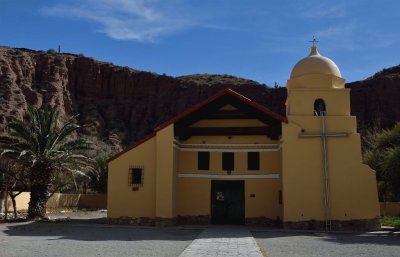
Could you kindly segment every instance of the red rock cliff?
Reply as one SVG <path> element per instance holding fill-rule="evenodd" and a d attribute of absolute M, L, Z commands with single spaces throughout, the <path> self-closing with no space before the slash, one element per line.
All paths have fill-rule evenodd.
<path fill-rule="evenodd" d="M 122 67 L 76 55 L 0 47 L 0 130 L 4 129 L 7 116 L 23 117 L 27 108 L 27 103 L 39 106 L 46 104 L 59 109 L 62 119 L 79 113 L 78 123 L 86 125 L 81 133 L 93 139 L 99 148 L 110 146 L 115 150 L 119 150 L 149 133 L 158 125 L 196 103 L 224 88 L 229 87 L 279 113 L 284 114 L 284 103 L 286 96 L 285 88 L 272 89 L 253 81 L 247 80 L 226 75 L 194 75 L 175 78 L 169 76 L 134 70 L 126 67 Z M 377 78 L 351 84 L 353 113 L 359 115 L 361 124 L 367 124 L 378 117 L 388 126 L 400 118 L 400 110 L 398 101 L 400 94 L 400 79 L 398 74 L 395 78 L 385 79 Z"/>

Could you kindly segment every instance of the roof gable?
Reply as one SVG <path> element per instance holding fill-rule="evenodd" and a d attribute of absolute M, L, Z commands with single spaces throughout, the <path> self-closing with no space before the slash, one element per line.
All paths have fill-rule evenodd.
<path fill-rule="evenodd" d="M 231 105 L 236 108 L 238 104 L 249 112 L 254 112 L 255 115 L 261 119 L 264 119 L 267 123 L 268 121 L 275 122 L 286 122 L 286 118 L 276 113 L 261 105 L 242 95 L 229 88 L 226 88 L 218 93 L 195 105 L 171 119 L 163 123 L 159 126 L 154 129 L 154 132 L 148 135 L 107 160 L 108 162 L 113 160 L 117 158 L 128 151 L 134 148 L 155 136 L 157 132 L 161 130 L 174 123 L 183 122 L 193 122 L 195 121 L 190 121 L 190 117 L 200 113 L 207 108 L 221 108 L 227 104 Z"/>

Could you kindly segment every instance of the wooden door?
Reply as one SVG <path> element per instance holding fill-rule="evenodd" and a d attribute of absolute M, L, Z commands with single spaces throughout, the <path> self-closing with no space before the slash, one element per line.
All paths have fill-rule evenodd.
<path fill-rule="evenodd" d="M 213 224 L 244 224 L 245 218 L 244 188 L 244 181 L 212 181 L 211 194 L 211 220 Z"/>

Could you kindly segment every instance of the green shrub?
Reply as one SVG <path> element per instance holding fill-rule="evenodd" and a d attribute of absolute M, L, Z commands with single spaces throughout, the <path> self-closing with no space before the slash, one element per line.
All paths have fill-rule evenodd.
<path fill-rule="evenodd" d="M 50 54 L 56 54 L 57 53 L 55 49 L 51 48 L 47 50 L 47 53 Z"/>
<path fill-rule="evenodd" d="M 388 226 L 392 226 L 398 229 L 400 228 L 400 217 L 394 216 L 385 216 L 381 218 L 381 224 L 384 225 Z"/>

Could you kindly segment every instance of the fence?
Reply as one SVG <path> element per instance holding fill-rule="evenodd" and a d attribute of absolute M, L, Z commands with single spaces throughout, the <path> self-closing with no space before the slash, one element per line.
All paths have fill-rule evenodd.
<path fill-rule="evenodd" d="M 400 202 L 382 202 L 381 201 L 380 206 L 381 215 L 392 216 L 400 216 Z"/>
<path fill-rule="evenodd" d="M 56 193 L 47 201 L 47 208 L 51 209 L 54 208 L 86 208 L 107 209 L 107 195 L 103 194 L 68 194 Z M 28 209 L 28 205 L 30 198 L 30 192 L 24 192 L 16 197 L 16 202 L 17 210 L 19 211 Z M 8 200 L 8 210 L 12 210 L 12 203 L 10 197 Z"/>

